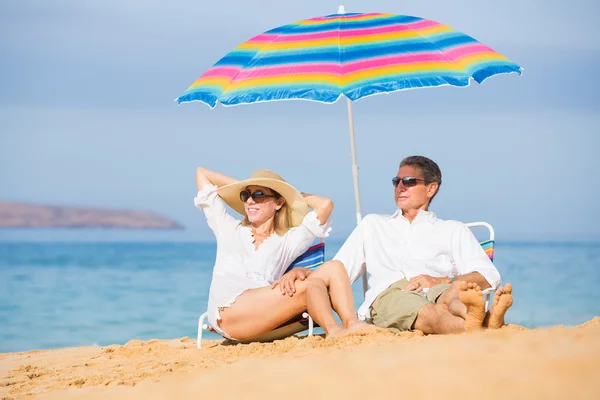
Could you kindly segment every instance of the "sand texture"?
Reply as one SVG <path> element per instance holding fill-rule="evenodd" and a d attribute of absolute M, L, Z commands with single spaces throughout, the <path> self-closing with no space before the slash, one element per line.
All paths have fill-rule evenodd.
<path fill-rule="evenodd" d="M 170 340 L 131 341 L 122 346 L 88 347 L 0 354 L 0 399 L 38 398 L 45 399 L 171 399 L 190 398 L 247 399 L 284 398 L 288 399 L 353 398 L 377 398 L 456 399 L 544 398 L 600 399 L 600 317 L 586 323 L 575 327 L 556 327 L 530 330 L 514 325 L 507 325 L 501 329 L 446 336 L 424 336 L 419 331 L 401 334 L 381 333 L 330 339 L 319 337 L 296 337 L 265 344 L 232 345 L 222 341 L 204 341 L 202 350 L 197 350 L 195 340 L 185 338 Z"/>

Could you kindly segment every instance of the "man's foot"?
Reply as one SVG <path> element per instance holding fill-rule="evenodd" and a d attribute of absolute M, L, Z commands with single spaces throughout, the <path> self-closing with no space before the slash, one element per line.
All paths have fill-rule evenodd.
<path fill-rule="evenodd" d="M 460 300 L 467 308 L 465 324 L 465 331 L 469 332 L 475 330 L 481 329 L 486 316 L 485 307 L 485 302 L 480 287 L 474 283 L 461 282 L 460 286 L 459 297 Z"/>
<path fill-rule="evenodd" d="M 496 329 L 500 328 L 505 325 L 504 317 L 507 310 L 509 309 L 513 302 L 512 289 L 512 285 L 509 283 L 507 283 L 504 288 L 499 288 L 496 292 L 494 298 L 493 305 L 486 319 L 487 328 L 492 329 Z"/>

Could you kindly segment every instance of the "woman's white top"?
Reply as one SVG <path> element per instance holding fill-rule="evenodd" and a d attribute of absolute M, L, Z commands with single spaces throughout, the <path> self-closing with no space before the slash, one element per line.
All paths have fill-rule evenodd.
<path fill-rule="evenodd" d="M 309 248 L 316 237 L 327 237 L 330 230 L 330 220 L 321 225 L 314 210 L 306 215 L 301 225 L 290 229 L 285 235 L 281 236 L 274 233 L 263 241 L 259 248 L 255 250 L 253 234 L 250 227 L 242 226 L 241 221 L 230 215 L 223 200 L 217 195 L 217 185 L 205 185 L 198 193 L 194 202 L 196 207 L 204 211 L 207 220 L 217 239 L 217 253 L 209 295 L 208 306 L 208 320 L 211 326 L 223 336 L 230 337 L 221 330 L 217 322 L 220 318 L 219 308 L 228 307 L 246 290 L 268 286 L 281 277 L 292 262 Z"/>

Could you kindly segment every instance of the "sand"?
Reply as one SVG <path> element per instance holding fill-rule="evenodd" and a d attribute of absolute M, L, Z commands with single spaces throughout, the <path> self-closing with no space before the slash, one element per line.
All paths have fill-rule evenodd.
<path fill-rule="evenodd" d="M 0 354 L 0 399 L 38 398 L 43 399 L 156 399 L 205 398 L 209 396 L 220 399 L 309 398 L 385 398 L 409 396 L 416 399 L 545 398 L 600 399 L 600 317 L 575 327 L 556 327 L 530 330 L 516 325 L 508 325 L 500 329 L 445 336 L 425 336 L 418 331 L 398 335 L 382 332 L 326 340 L 321 337 L 294 337 L 266 344 L 231 345 L 221 341 L 204 341 L 202 350 L 197 350 L 195 340 L 185 338 L 170 340 L 131 341 L 126 344 L 103 347 L 85 347 Z"/>

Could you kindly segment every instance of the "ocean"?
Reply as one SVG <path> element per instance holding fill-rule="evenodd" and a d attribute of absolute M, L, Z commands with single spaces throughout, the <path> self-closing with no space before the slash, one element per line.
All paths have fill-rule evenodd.
<path fill-rule="evenodd" d="M 122 344 L 132 339 L 164 339 L 196 336 L 199 315 L 205 311 L 216 248 L 215 243 L 171 242 L 0 242 L 0 353 L 90 345 Z M 495 263 L 505 281 L 514 285 L 514 304 L 507 314 L 507 322 L 531 328 L 558 325 L 576 325 L 600 315 L 600 292 L 597 287 L 600 277 L 600 243 L 499 243 L 496 247 Z M 327 240 L 326 256 L 329 260 L 343 243 Z M 360 281 L 353 286 L 357 308 L 363 300 Z M 218 335 L 206 332 L 205 339 L 218 339 Z"/>

